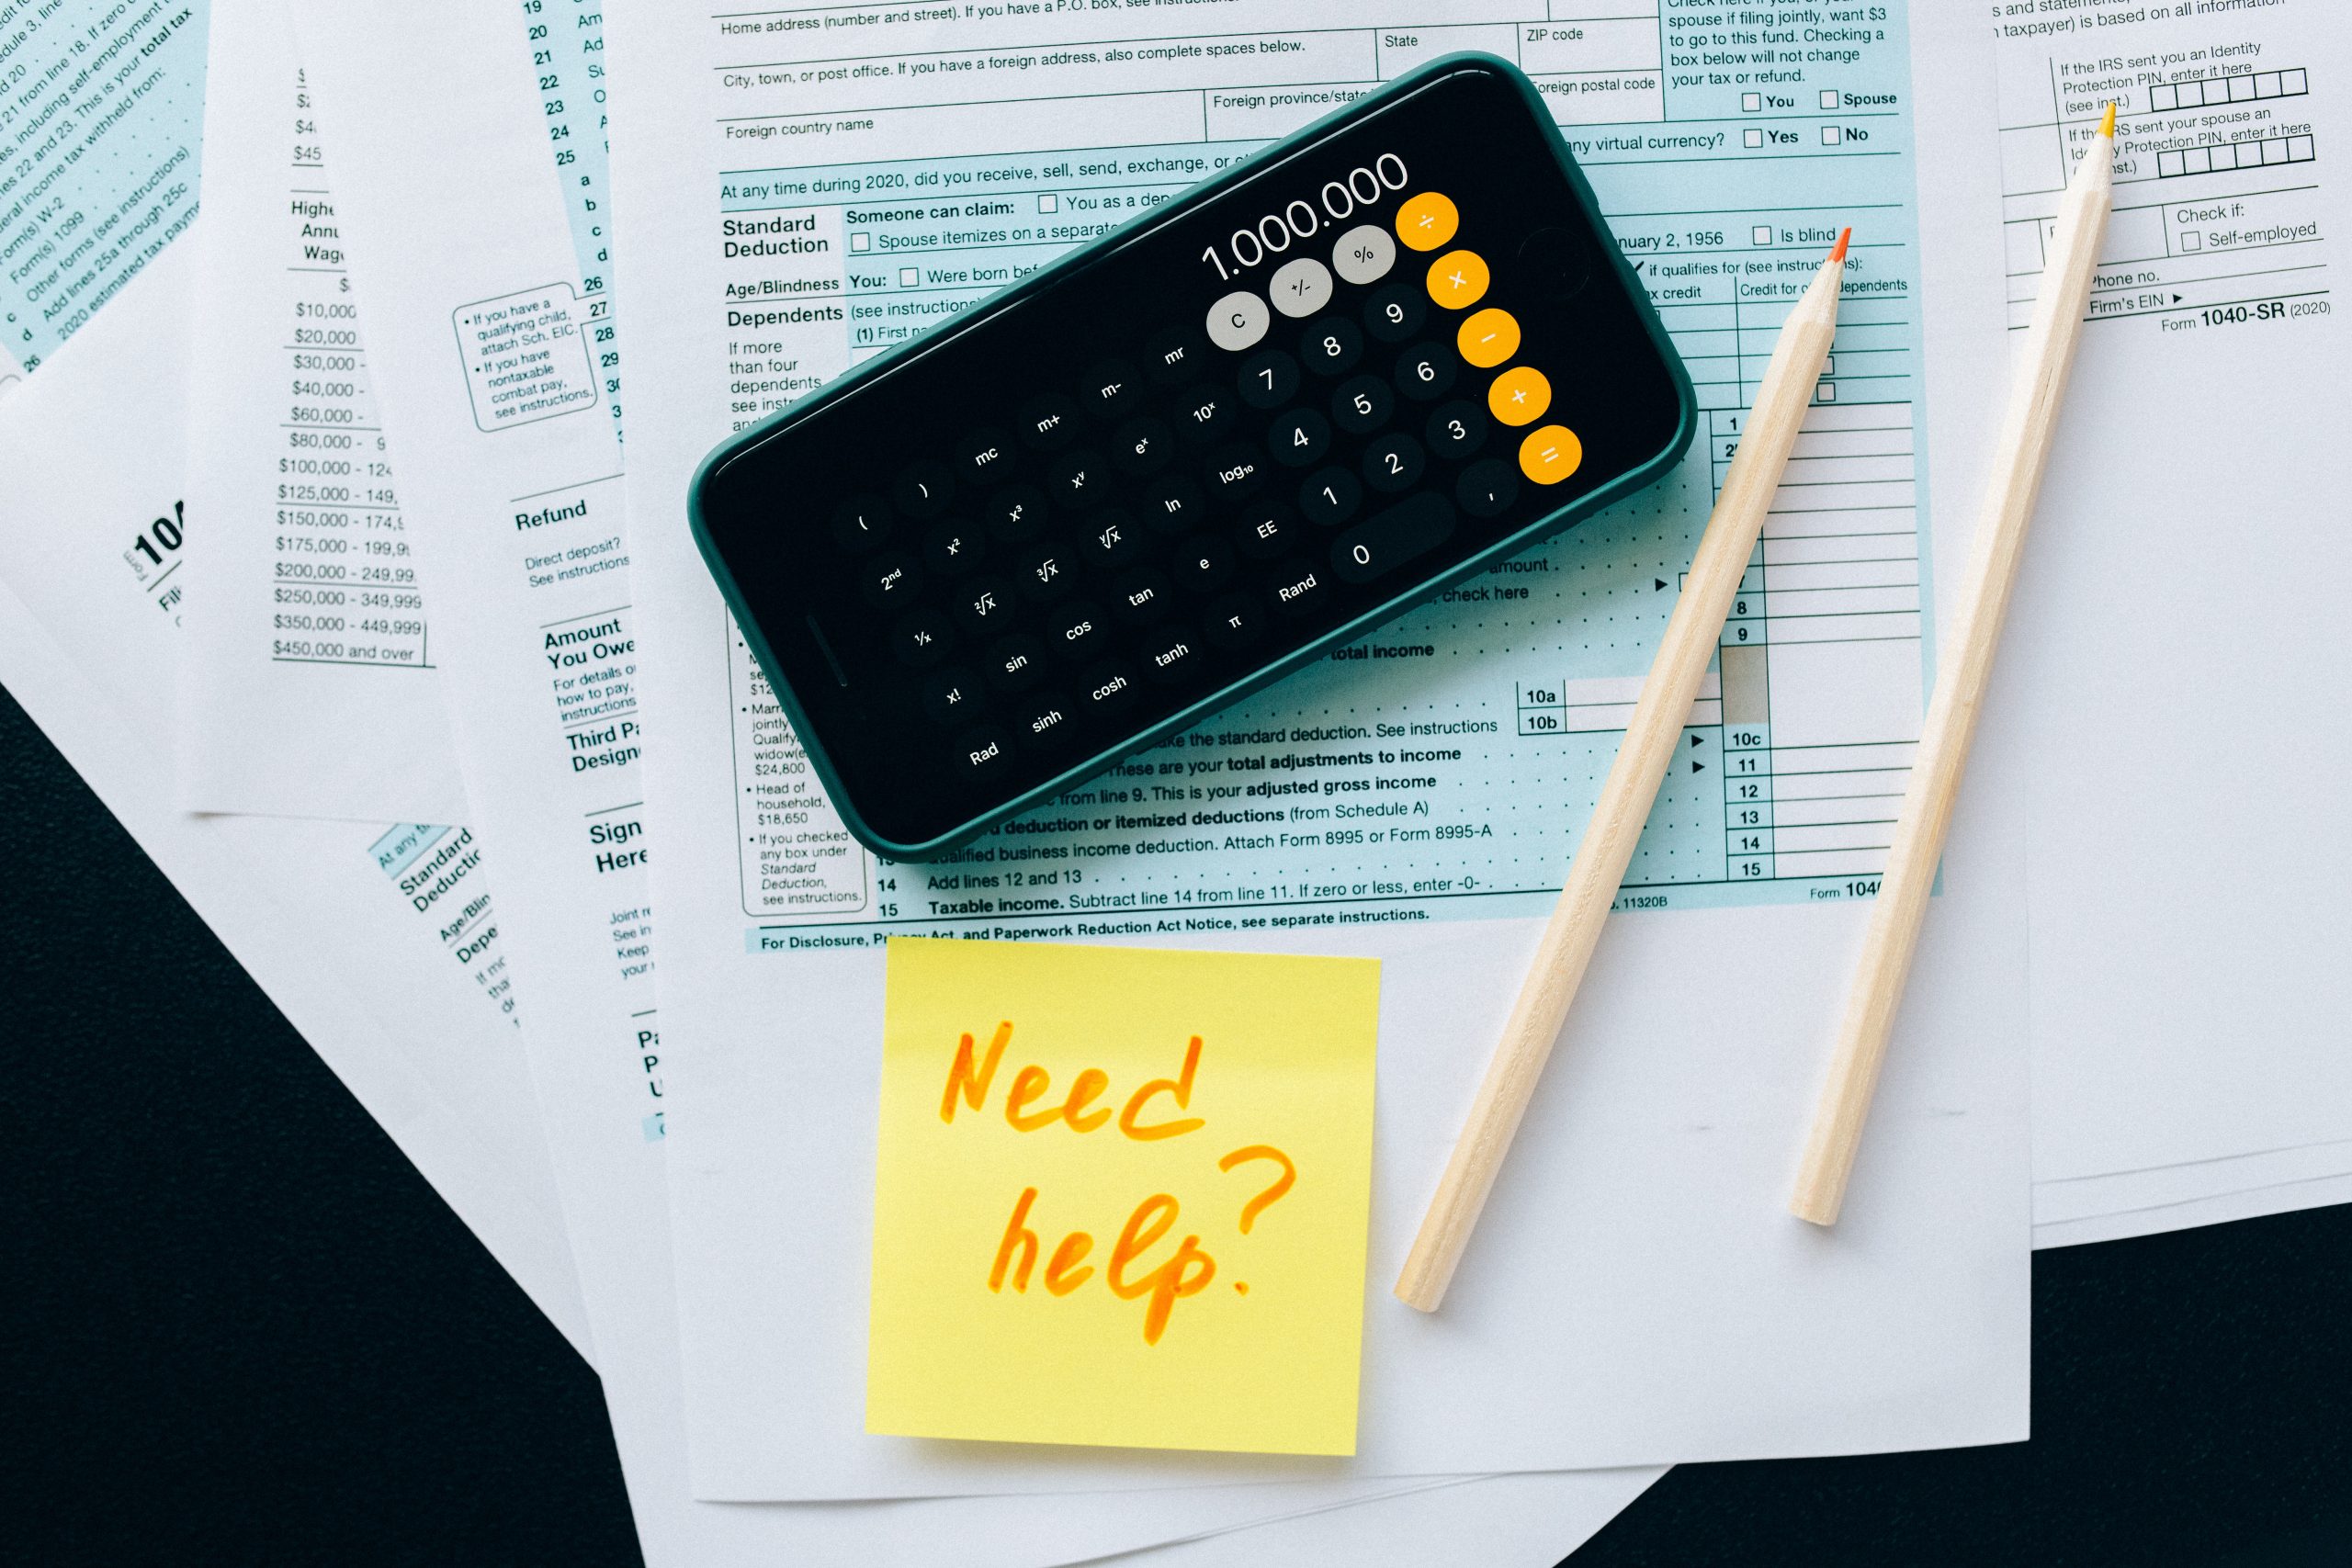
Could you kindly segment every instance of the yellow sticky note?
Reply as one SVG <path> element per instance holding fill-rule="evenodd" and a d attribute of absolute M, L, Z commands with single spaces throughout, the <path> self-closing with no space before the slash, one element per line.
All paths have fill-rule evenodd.
<path fill-rule="evenodd" d="M 1325 1454 L 1354 1452 L 1374 1103 L 1378 969 L 1376 960 L 894 938 L 888 954 L 868 1352 L 866 1430 L 934 1438 Z"/>

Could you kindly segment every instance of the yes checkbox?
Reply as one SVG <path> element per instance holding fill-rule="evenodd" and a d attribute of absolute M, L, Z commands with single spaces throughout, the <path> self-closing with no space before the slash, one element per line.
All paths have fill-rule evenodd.
<path fill-rule="evenodd" d="M 1747 129 L 1743 131 L 1743 143 L 1745 147 L 1753 149 L 1761 147 L 1763 139 L 1761 129 Z"/>

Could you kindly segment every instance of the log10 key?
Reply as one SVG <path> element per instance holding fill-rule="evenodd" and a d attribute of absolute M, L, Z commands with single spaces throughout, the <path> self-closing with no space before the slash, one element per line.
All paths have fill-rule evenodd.
<path fill-rule="evenodd" d="M 721 446 L 704 461 L 688 500 L 696 541 L 842 818 L 860 841 L 894 859 L 936 857 L 1661 476 L 1681 457 L 1696 421 L 1689 380 L 1538 96 L 1507 62 L 1466 54 L 1433 62 L 1189 192 Z"/>

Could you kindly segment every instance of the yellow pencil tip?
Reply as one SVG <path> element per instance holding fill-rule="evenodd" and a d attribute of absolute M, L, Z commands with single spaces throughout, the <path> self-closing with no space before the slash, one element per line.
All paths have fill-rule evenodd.
<path fill-rule="evenodd" d="M 1826 261 L 1833 263 L 1841 262 L 1846 256 L 1851 234 L 1851 228 L 1844 228 Z"/>
<path fill-rule="evenodd" d="M 2098 131 L 2099 136 L 2111 138 L 2114 134 L 2117 108 L 2116 103 L 2110 102 L 2107 106 Z"/>

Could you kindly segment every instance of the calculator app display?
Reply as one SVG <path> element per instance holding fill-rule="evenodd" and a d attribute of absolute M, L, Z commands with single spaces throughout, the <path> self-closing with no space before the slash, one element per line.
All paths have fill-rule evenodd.
<path fill-rule="evenodd" d="M 1689 383 L 1530 86 L 1502 62 L 1458 56 L 1400 81 L 725 445 L 707 460 L 692 498 L 699 543 L 843 817 L 863 842 L 901 859 L 938 854 L 1661 475 L 1680 457 L 1694 419 Z"/>

